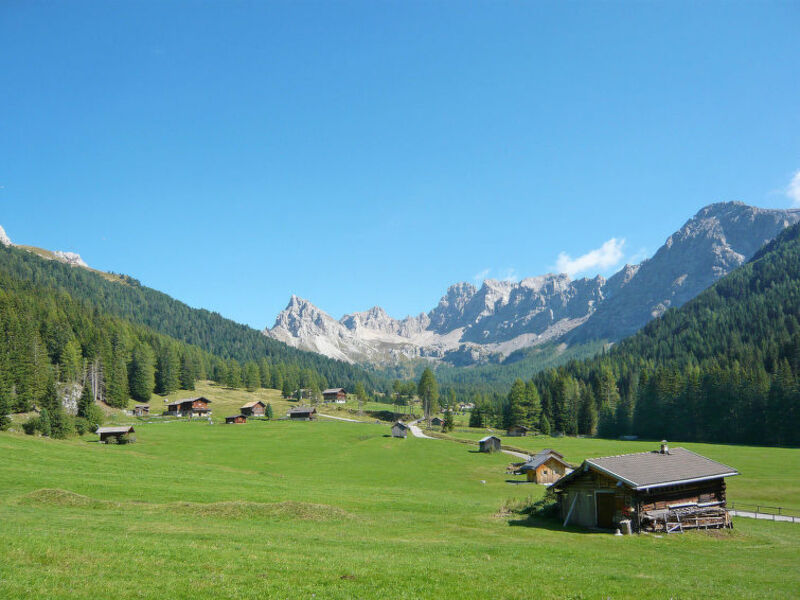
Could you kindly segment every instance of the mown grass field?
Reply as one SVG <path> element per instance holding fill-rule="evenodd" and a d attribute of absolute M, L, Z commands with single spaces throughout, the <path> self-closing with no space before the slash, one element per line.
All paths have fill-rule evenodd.
<path fill-rule="evenodd" d="M 110 447 L 93 442 L 96 436 L 60 441 L 0 432 L 0 597 L 93 598 L 603 598 L 790 598 L 800 589 L 800 525 L 736 519 L 734 531 L 674 535 L 620 537 L 545 524 L 525 527 L 521 516 L 500 511 L 504 503 L 542 495 L 542 486 L 509 484 L 504 471 L 510 456 L 477 454 L 470 446 L 445 440 L 391 439 L 388 425 L 320 421 L 311 423 L 252 421 L 244 426 L 178 421 L 137 425 L 137 444 Z M 778 491 L 788 477 L 798 478 L 797 451 L 704 446 L 705 453 L 740 468 L 760 452 L 762 478 Z M 546 442 L 563 450 L 570 460 L 631 449 L 628 443 L 563 439 Z M 748 474 L 739 477 L 741 490 L 756 489 Z M 545 440 L 529 438 L 532 448 Z"/>

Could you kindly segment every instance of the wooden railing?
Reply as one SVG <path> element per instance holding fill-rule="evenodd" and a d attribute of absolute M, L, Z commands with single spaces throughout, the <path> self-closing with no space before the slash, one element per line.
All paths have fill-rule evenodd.
<path fill-rule="evenodd" d="M 758 519 L 764 519 L 776 521 L 787 521 L 796 523 L 800 523 L 800 511 L 783 507 L 777 507 L 758 504 L 752 504 L 733 501 L 728 503 L 728 509 L 732 514 L 742 516 L 754 516 Z"/>

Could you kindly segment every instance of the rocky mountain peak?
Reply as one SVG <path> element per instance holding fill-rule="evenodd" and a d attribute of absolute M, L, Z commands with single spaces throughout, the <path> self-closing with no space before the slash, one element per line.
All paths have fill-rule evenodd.
<path fill-rule="evenodd" d="M 58 251 L 54 251 L 53 253 L 56 259 L 67 264 L 71 266 L 78 266 L 88 268 L 87 264 L 81 257 L 78 253 L 72 252 Z"/>
<path fill-rule="evenodd" d="M 0 226 L 0 244 L 4 246 L 12 246 L 13 244 L 11 240 L 6 233 L 2 226 Z"/>

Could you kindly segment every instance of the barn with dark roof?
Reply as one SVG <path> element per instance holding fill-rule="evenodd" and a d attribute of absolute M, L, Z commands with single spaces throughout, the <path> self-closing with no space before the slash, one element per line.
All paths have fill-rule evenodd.
<path fill-rule="evenodd" d="M 663 441 L 660 450 L 585 460 L 579 468 L 558 480 L 553 486 L 557 494 L 561 517 L 565 526 L 569 524 L 601 529 L 614 529 L 629 523 L 632 531 L 658 531 L 670 533 L 691 528 L 729 527 L 732 523 L 726 509 L 726 477 L 739 474 L 735 469 L 680 447 L 671 449 Z"/>

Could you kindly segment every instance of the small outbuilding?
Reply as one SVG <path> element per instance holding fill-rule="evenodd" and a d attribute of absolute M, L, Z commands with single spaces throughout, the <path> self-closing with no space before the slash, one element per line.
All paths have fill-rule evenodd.
<path fill-rule="evenodd" d="M 133 415 L 138 417 L 145 416 L 149 415 L 150 408 L 148 404 L 142 404 L 134 406 Z"/>
<path fill-rule="evenodd" d="M 247 421 L 247 416 L 243 414 L 233 416 L 229 416 L 225 418 L 225 424 L 245 424 Z"/>
<path fill-rule="evenodd" d="M 566 462 L 561 454 L 551 449 L 545 449 L 532 456 L 529 460 L 518 467 L 514 474 L 525 474 L 529 482 L 540 484 L 552 484 L 573 470 L 573 466 Z"/>
<path fill-rule="evenodd" d="M 406 438 L 408 431 L 409 427 L 401 421 L 396 421 L 392 426 L 391 433 L 392 437 L 399 438 Z"/>
<path fill-rule="evenodd" d="M 288 414 L 291 420 L 306 421 L 310 421 L 316 419 L 316 409 L 313 407 L 297 407 L 289 410 Z"/>
<path fill-rule="evenodd" d="M 436 416 L 431 419 L 430 424 L 433 426 L 442 426 L 444 423 L 444 419 L 440 417 Z"/>
<path fill-rule="evenodd" d="M 513 425 L 508 428 L 507 432 L 507 436 L 512 437 L 517 437 L 526 436 L 530 429 L 523 425 Z"/>
<path fill-rule="evenodd" d="M 108 427 L 99 427 L 96 431 L 100 438 L 99 442 L 108 444 L 112 441 L 119 443 L 123 438 L 129 443 L 136 442 L 134 426 L 110 426 Z"/>
<path fill-rule="evenodd" d="M 629 528 L 635 532 L 646 531 L 670 533 L 693 528 L 710 528 L 731 527 L 731 520 L 726 508 L 726 487 L 725 478 L 739 474 L 735 469 L 680 447 L 672 449 L 663 441 L 660 450 L 598 458 L 586 459 L 580 467 L 558 480 L 553 486 L 557 494 L 560 513 L 564 526 L 570 524 L 599 529 Z"/>
<path fill-rule="evenodd" d="M 322 394 L 324 402 L 330 402 L 337 403 L 341 404 L 346 402 L 347 395 L 344 388 L 331 388 L 323 390 Z"/>
<path fill-rule="evenodd" d="M 489 453 L 495 452 L 501 450 L 501 441 L 499 437 L 491 435 L 479 440 L 479 451 Z"/>
<path fill-rule="evenodd" d="M 211 400 L 204 397 L 197 397 L 173 401 L 167 404 L 166 414 L 179 417 L 184 416 L 198 416 L 202 417 L 210 415 L 211 411 L 209 407 Z"/>
<path fill-rule="evenodd" d="M 264 416 L 265 414 L 266 405 L 260 401 L 253 401 L 255 402 L 250 402 L 242 406 L 240 410 L 242 415 L 247 416 Z"/>

